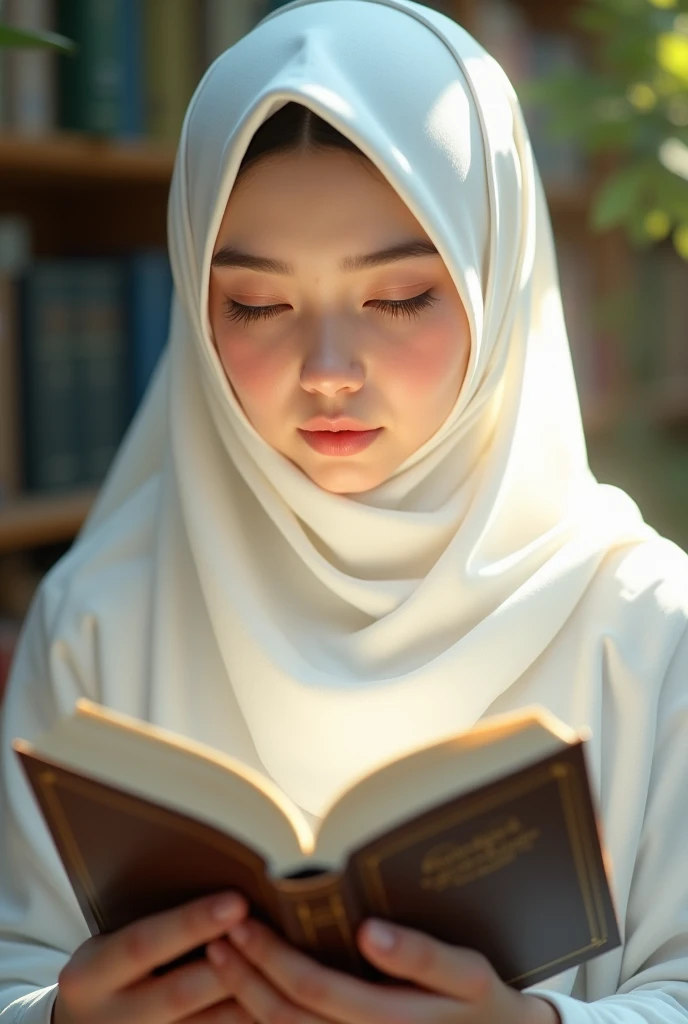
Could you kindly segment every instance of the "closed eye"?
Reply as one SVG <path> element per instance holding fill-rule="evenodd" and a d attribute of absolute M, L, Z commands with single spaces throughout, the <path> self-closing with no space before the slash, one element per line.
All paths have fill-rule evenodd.
<path fill-rule="evenodd" d="M 404 316 L 410 319 L 418 316 L 422 310 L 426 309 L 433 305 L 438 299 L 430 289 L 423 293 L 404 300 L 371 300 L 366 304 L 393 318 Z M 232 299 L 226 299 L 224 306 L 224 316 L 232 321 L 247 324 L 262 320 L 269 320 L 279 315 L 284 311 L 292 308 L 287 304 L 280 304 L 260 306 L 252 306 L 239 303 Z"/>
<path fill-rule="evenodd" d="M 404 300 L 371 300 L 369 304 L 392 317 L 406 316 L 409 320 L 419 315 L 421 311 L 428 308 L 438 301 L 430 288 L 425 292 Z"/>

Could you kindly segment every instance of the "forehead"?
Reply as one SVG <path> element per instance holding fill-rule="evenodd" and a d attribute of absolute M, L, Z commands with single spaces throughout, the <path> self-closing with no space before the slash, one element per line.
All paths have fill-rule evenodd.
<path fill-rule="evenodd" d="M 382 211 L 415 219 L 389 182 L 373 163 L 361 154 L 348 153 L 333 147 L 326 150 L 303 151 L 272 154 L 259 160 L 245 171 L 233 185 L 224 210 L 223 222 L 230 217 L 238 219 L 250 211 L 251 215 L 284 213 L 287 217 L 294 205 L 316 205 L 318 212 L 331 205 L 335 208 L 343 205 L 368 209 L 376 205 Z"/>
<path fill-rule="evenodd" d="M 271 155 L 249 168 L 231 191 L 215 241 L 214 252 L 228 245 L 243 250 L 293 263 L 320 258 L 328 261 L 363 252 L 371 252 L 409 238 L 428 238 L 421 226 L 381 173 L 366 158 L 334 149 Z"/>

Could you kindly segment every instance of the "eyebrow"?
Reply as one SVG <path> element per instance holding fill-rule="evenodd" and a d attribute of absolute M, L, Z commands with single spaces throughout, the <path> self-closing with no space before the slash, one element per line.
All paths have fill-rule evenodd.
<path fill-rule="evenodd" d="M 410 239 L 377 251 L 362 255 L 345 257 L 339 264 L 339 269 L 346 272 L 353 272 L 364 269 L 372 268 L 398 261 L 426 256 L 439 256 L 438 251 L 432 242 L 424 239 Z M 231 267 L 248 269 L 265 273 L 294 277 L 295 271 L 289 264 L 276 260 L 243 252 L 231 246 L 224 246 L 212 256 L 211 266 L 224 268 Z"/>

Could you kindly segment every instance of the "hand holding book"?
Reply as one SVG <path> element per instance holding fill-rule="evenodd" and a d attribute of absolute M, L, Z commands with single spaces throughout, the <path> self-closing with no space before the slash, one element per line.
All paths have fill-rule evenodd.
<path fill-rule="evenodd" d="M 200 900 L 141 920 L 109 935 L 92 938 L 77 949 L 60 975 L 51 1024 L 91 1024 L 95 1021 L 107 1020 L 112 1024 L 134 1024 L 145 1021 L 155 1021 L 159 1024 L 196 1020 L 204 1010 L 232 1000 L 232 989 L 207 960 L 194 960 L 156 977 L 155 971 L 172 961 L 177 961 L 190 951 L 222 935 L 245 916 L 248 908 L 245 899 L 233 893 L 224 893 Z"/>
<path fill-rule="evenodd" d="M 452 1019 L 451 1003 L 455 1003 L 457 1024 L 468 1017 L 475 1024 L 556 1024 L 558 1015 L 552 1006 L 539 998 L 523 994 L 504 983 L 483 956 L 470 950 L 450 946 L 420 933 L 369 919 L 358 932 L 357 941 L 362 954 L 381 971 L 415 987 L 379 986 L 323 966 L 290 946 L 256 920 L 246 920 L 247 902 L 237 894 L 220 894 L 139 921 L 112 934 L 93 938 L 78 949 L 61 973 L 51 1024 L 83 1024 L 104 1018 L 114 1024 L 156 1020 L 160 1024 L 207 1019 L 206 1013 L 227 1012 L 227 1018 L 267 1024 L 274 1020 L 304 1017 L 316 1024 L 382 1024 L 391 1019 L 428 1024 L 445 1024 Z M 157 971 L 205 944 L 206 957 L 181 964 L 157 977 Z"/>
<path fill-rule="evenodd" d="M 236 1001 L 248 1020 L 268 1024 L 275 1020 L 307 1020 L 313 1024 L 386 1024 L 390 1019 L 418 1024 L 464 1024 L 561 1024 L 556 1008 L 544 999 L 519 992 L 504 983 L 486 959 L 472 950 L 448 945 L 419 932 L 370 918 L 358 931 L 357 942 L 361 952 L 381 973 L 399 979 L 399 986 L 379 986 L 323 966 L 291 947 L 260 922 L 248 919 L 229 929 L 228 939 L 214 940 L 207 948 L 208 957 L 226 983 L 236 994 Z"/>
<path fill-rule="evenodd" d="M 526 709 L 483 721 L 468 732 L 416 749 L 356 780 L 337 796 L 314 832 L 297 806 L 266 777 L 220 752 L 105 708 L 80 700 L 74 712 L 32 743 L 17 738 L 14 744 L 93 935 L 116 934 L 134 923 L 219 891 L 234 890 L 246 897 L 251 916 L 322 966 L 376 982 L 393 980 L 362 954 L 357 937 L 364 920 L 377 917 L 433 939 L 444 948 L 473 949 L 511 989 L 524 990 L 617 946 L 619 935 L 584 757 L 585 738 L 541 709 Z M 203 959 L 203 946 L 189 952 Z"/>

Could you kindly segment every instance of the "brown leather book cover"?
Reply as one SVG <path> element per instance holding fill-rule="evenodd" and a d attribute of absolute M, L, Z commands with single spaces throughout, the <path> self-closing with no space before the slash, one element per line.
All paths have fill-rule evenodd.
<path fill-rule="evenodd" d="M 365 916 L 374 915 L 425 931 L 451 944 L 471 947 L 485 954 L 505 981 L 518 989 L 532 985 L 617 946 L 620 942 L 585 766 L 581 741 L 505 777 L 416 815 L 351 852 L 345 864 L 282 878 L 270 878 L 265 860 L 243 842 L 177 812 L 83 776 L 27 752 L 18 751 L 92 934 L 111 932 L 143 916 L 173 907 L 187 900 L 231 887 L 244 892 L 255 915 L 320 961 L 357 975 L 385 981 L 356 951 L 355 933 Z"/>

